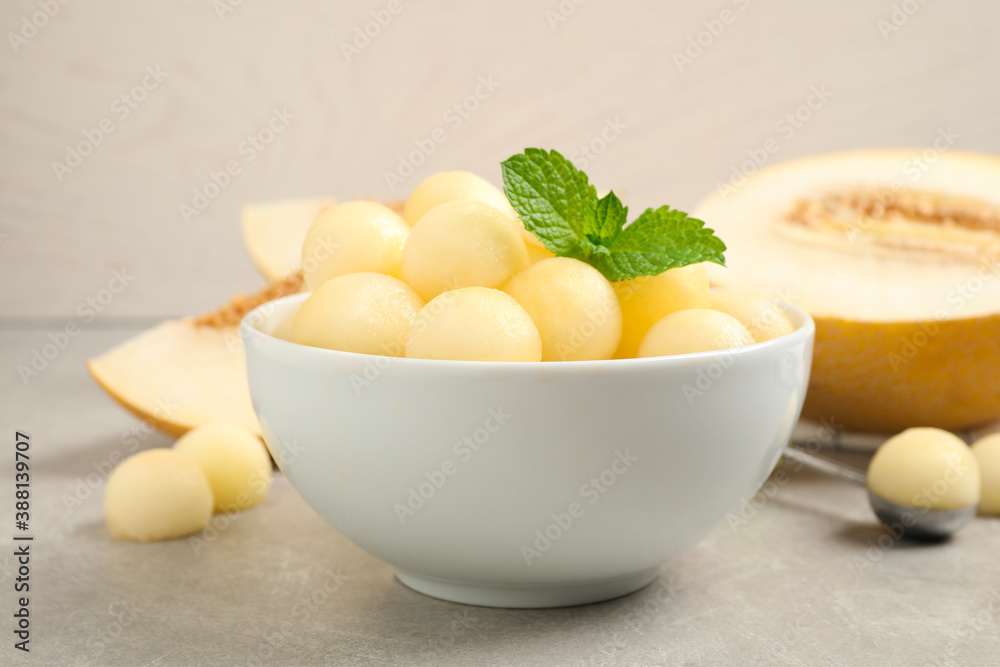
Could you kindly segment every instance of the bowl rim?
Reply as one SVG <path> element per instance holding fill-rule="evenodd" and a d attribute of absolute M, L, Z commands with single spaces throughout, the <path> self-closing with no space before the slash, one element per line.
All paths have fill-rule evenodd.
<path fill-rule="evenodd" d="M 491 361 L 447 360 L 395 357 L 335 350 L 304 345 L 277 338 L 261 330 L 260 326 L 271 321 L 284 308 L 293 302 L 303 302 L 312 292 L 304 292 L 282 297 L 257 306 L 242 318 L 239 327 L 239 334 L 248 352 L 252 342 L 267 347 L 276 352 L 297 350 L 296 354 L 310 354 L 329 361 L 340 359 L 384 364 L 389 363 L 400 368 L 425 369 L 436 368 L 454 370 L 461 369 L 494 373 L 503 369 L 513 372 L 536 373 L 541 370 L 552 373 L 588 370 L 633 369 L 654 365 L 685 367 L 692 363 L 707 362 L 730 356 L 765 355 L 773 348 L 783 347 L 814 339 L 815 323 L 811 315 L 803 309 L 780 299 L 774 302 L 790 317 L 796 327 L 793 332 L 774 339 L 736 348 L 653 357 L 590 360 L 501 362 Z"/>

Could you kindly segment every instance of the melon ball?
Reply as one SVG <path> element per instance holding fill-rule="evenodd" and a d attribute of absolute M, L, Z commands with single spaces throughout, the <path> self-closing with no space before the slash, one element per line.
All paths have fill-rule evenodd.
<path fill-rule="evenodd" d="M 709 300 L 709 280 L 703 264 L 694 264 L 669 270 L 654 276 L 643 276 L 613 283 L 621 305 L 623 317 L 623 332 L 619 347 L 614 356 L 618 358 L 631 358 L 637 355 L 640 344 L 650 328 L 668 314 L 685 309 L 708 308 Z"/>
<path fill-rule="evenodd" d="M 295 308 L 294 310 L 284 316 L 275 326 L 271 332 L 271 336 L 283 340 L 288 341 L 292 341 L 292 329 L 295 318 L 298 312 L 298 308 Z"/>
<path fill-rule="evenodd" d="M 559 361 L 609 359 L 617 348 L 621 337 L 622 319 L 618 298 L 611 284 L 597 269 L 579 260 L 565 257 L 555 257 L 541 260 L 516 274 L 502 289 L 514 298 L 531 316 L 541 336 L 543 349 L 542 361 Z"/>
<path fill-rule="evenodd" d="M 415 321 L 406 344 L 406 356 L 414 358 L 478 361 L 540 361 L 542 357 L 542 342 L 537 327 L 528 313 L 510 296 L 499 290 L 481 287 L 468 287 L 443 293 L 426 304 Z"/>
<path fill-rule="evenodd" d="M 923 427 L 908 429 L 886 441 L 876 452 L 869 465 L 867 476 L 867 487 L 874 494 L 885 500 L 906 506 L 924 510 L 952 510 L 970 507 L 980 503 L 980 474 L 976 458 L 966 443 L 952 433 L 940 429 Z"/>
<path fill-rule="evenodd" d="M 980 439 L 971 446 L 972 453 L 976 457 L 979 468 L 981 484 L 981 500 L 979 508 L 979 514 L 1000 516 L 1000 434 L 993 434 Z"/>
<path fill-rule="evenodd" d="M 143 451 L 128 458 L 112 472 L 107 481 L 104 502 L 104 512 L 107 529 L 113 537 L 144 542 L 179 538 L 201 531 L 207 526 L 212 516 L 213 498 L 211 487 L 204 473 L 192 460 L 172 450 L 160 448 Z"/>
<path fill-rule="evenodd" d="M 411 193 L 404 206 L 403 216 L 410 225 L 414 225 L 430 210 L 444 203 L 462 199 L 472 199 L 492 206 L 509 217 L 514 217 L 514 212 L 504 193 L 485 179 L 472 172 L 462 171 L 439 172 L 422 181 Z"/>
<path fill-rule="evenodd" d="M 669 314 L 651 327 L 639 346 L 638 357 L 650 357 L 703 352 L 739 347 L 755 343 L 754 339 L 740 321 L 730 315 L 709 309 L 686 309 Z"/>
<path fill-rule="evenodd" d="M 206 423 L 191 430 L 175 442 L 174 451 L 192 460 L 201 470 L 209 482 L 214 499 L 214 512 L 231 512 L 250 508 L 262 504 L 266 499 L 270 488 L 272 476 L 271 460 L 263 444 L 255 435 L 244 429 L 224 423 Z"/>
<path fill-rule="evenodd" d="M 495 208 L 477 201 L 465 199 L 445 203 L 429 211 L 411 231 L 403 253 L 402 265 L 403 277 L 423 299 L 429 300 L 446 291 L 470 286 L 499 287 L 515 273 L 527 264 L 527 253 L 524 242 L 512 226 L 509 218 Z"/>
<path fill-rule="evenodd" d="M 403 357 L 405 342 L 414 320 L 425 303 L 408 285 L 393 277 L 376 273 L 356 273 L 337 277 L 325 282 L 303 302 L 292 325 L 292 342 L 310 346 L 366 354 Z"/>
<path fill-rule="evenodd" d="M 794 327 L 788 317 L 780 307 L 762 294 L 733 289 L 715 289 L 710 292 L 709 307 L 736 317 L 747 329 L 757 342 L 768 341 L 794 332 Z"/>
<path fill-rule="evenodd" d="M 409 228 L 403 218 L 387 207 L 371 201 L 353 201 L 328 207 L 321 212 L 308 231 L 302 249 L 303 274 L 308 287 L 313 290 L 326 281 L 337 276 L 361 272 L 377 272 L 401 278 L 401 259 Z"/>

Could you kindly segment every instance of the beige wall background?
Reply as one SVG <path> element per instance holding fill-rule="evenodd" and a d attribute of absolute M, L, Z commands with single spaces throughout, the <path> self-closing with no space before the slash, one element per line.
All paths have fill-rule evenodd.
<path fill-rule="evenodd" d="M 134 277 L 88 327 L 201 312 L 263 283 L 243 250 L 237 219 L 246 202 L 326 194 L 341 198 L 402 196 L 422 178 L 440 169 L 472 169 L 499 183 L 499 161 L 527 146 L 551 147 L 581 157 L 596 185 L 624 191 L 633 208 L 664 204 L 691 207 L 773 136 L 781 147 L 770 161 L 852 147 L 931 144 L 941 129 L 952 128 L 962 149 L 1000 152 L 999 4 L 990 0 L 702 0 L 672 3 L 598 0 L 467 2 L 440 0 L 358 2 L 215 0 L 72 0 L 4 0 L 0 8 L 0 316 L 5 325 L 59 328 L 122 270 Z M 185 222 L 179 209 L 234 159 L 241 170 L 198 215 Z M 393 191 L 385 176 L 438 127 L 447 138 Z M 253 152 L 242 142 L 266 126 L 276 108 L 294 116 L 263 150 Z M 102 139 L 70 172 L 54 169 L 87 134 Z M 465 118 L 450 109 L 477 91 L 481 78 L 495 83 Z M 598 155 L 579 150 L 599 138 L 609 123 L 617 127 Z M 374 37 L 351 44 L 374 13 L 385 25 L 367 25 Z M 825 95 L 807 114 L 799 109 L 816 89 Z M 780 123 L 797 111 L 808 120 Z"/>

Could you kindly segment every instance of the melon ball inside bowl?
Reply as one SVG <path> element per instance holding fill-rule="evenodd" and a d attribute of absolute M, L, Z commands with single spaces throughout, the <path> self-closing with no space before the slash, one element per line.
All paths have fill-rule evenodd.
<path fill-rule="evenodd" d="M 734 349 L 633 359 L 499 362 L 387 357 L 303 346 L 273 337 L 270 332 L 307 297 L 296 294 L 249 313 L 242 326 L 252 398 L 267 446 L 280 467 L 308 503 L 340 532 L 373 555 L 393 565 L 401 582 L 428 595 L 463 603 L 505 607 L 548 607 L 589 603 L 630 593 L 653 581 L 661 565 L 693 546 L 762 485 L 778 460 L 802 406 L 809 375 L 814 326 L 808 314 L 792 306 L 783 309 L 796 329 L 788 335 Z"/>

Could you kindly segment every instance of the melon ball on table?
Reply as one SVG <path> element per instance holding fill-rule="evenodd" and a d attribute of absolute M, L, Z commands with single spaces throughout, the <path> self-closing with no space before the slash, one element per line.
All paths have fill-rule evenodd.
<path fill-rule="evenodd" d="M 511 223 L 510 218 L 493 207 L 474 200 L 466 199 L 444 203 L 427 212 L 412 229 L 403 252 L 402 265 L 403 279 L 425 300 L 429 300 L 446 291 L 471 286 L 494 288 L 501 286 L 516 272 L 527 264 L 527 253 L 524 242 Z"/>
<path fill-rule="evenodd" d="M 510 296 L 499 290 L 481 287 L 468 287 L 442 293 L 424 306 L 413 325 L 406 346 L 406 356 L 412 358 L 475 361 L 540 361 L 542 357 L 542 341 L 537 328 L 529 314 Z"/>
<path fill-rule="evenodd" d="M 622 321 L 621 309 L 615 291 L 611 284 L 597 269 L 579 260 L 565 257 L 554 257 L 541 260 L 516 274 L 502 289 L 512 297 L 526 310 L 536 324 L 542 339 L 544 361 L 561 361 L 607 359 L 612 356 L 621 339 Z"/>
<path fill-rule="evenodd" d="M 651 327 L 639 346 L 638 357 L 650 357 L 705 352 L 745 346 L 756 342 L 740 321 L 730 315 L 710 309 L 685 309 L 667 315 Z"/>
<path fill-rule="evenodd" d="M 724 288 L 711 290 L 709 297 L 709 307 L 736 317 L 748 330 L 756 342 L 765 342 L 794 332 L 794 327 L 784 311 L 775 303 L 762 294 L 740 290 Z"/>
<path fill-rule="evenodd" d="M 979 508 L 979 513 L 985 515 L 1000 516 L 1000 433 L 983 437 L 973 444 L 971 449 L 978 462 L 981 482 L 981 502 Z"/>
<path fill-rule="evenodd" d="M 957 510 L 977 505 L 980 501 L 980 473 L 976 458 L 966 443 L 952 433 L 936 428 L 909 428 L 881 445 L 870 462 L 867 474 L 867 487 L 875 495 L 885 500 L 921 510 Z"/>
<path fill-rule="evenodd" d="M 364 272 L 382 273 L 401 278 L 401 256 L 410 229 L 403 218 L 387 207 L 371 201 L 353 201 L 331 206 L 323 210 L 309 229 L 302 248 L 303 275 L 309 288 L 314 290 L 327 280 L 345 274 Z"/>
<path fill-rule="evenodd" d="M 179 439 L 173 447 L 175 452 L 190 459 L 201 469 L 208 481 L 212 491 L 215 512 L 230 512 L 247 509 L 262 504 L 267 498 L 271 483 L 272 473 L 271 459 L 263 444 L 256 436 L 242 428 L 223 423 L 207 423 L 194 428 Z"/>
<path fill-rule="evenodd" d="M 623 330 L 620 344 L 614 358 L 631 358 L 637 355 L 640 343 L 653 325 L 669 314 L 686 309 L 709 307 L 709 281 L 704 265 L 700 263 L 671 269 L 654 276 L 642 276 L 614 283 L 615 290 L 618 295 L 623 315 Z"/>
<path fill-rule="evenodd" d="M 356 273 L 337 277 L 322 284 L 301 305 L 292 324 L 291 341 L 300 344 L 349 352 L 400 357 L 404 354 L 405 342 L 413 322 L 425 302 L 405 283 L 387 275 L 375 273 Z"/>
<path fill-rule="evenodd" d="M 179 538 L 202 531 L 208 524 L 213 512 L 213 494 L 208 480 L 202 470 L 194 461 L 171 449 L 150 449 L 131 456 L 119 465 L 108 478 L 105 490 L 104 512 L 107 529 L 113 537 L 144 542 Z"/>

